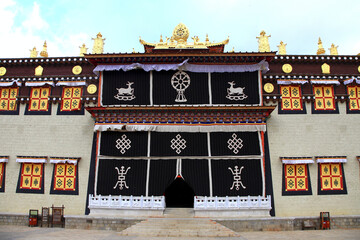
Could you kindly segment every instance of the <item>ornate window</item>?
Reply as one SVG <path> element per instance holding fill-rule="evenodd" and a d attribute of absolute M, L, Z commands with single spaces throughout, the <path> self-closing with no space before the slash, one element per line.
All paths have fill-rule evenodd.
<path fill-rule="evenodd" d="M 281 159 L 283 163 L 283 188 L 282 195 L 311 195 L 312 193 L 309 173 L 308 164 L 313 162 L 312 158 L 293 158 L 283 157 Z"/>
<path fill-rule="evenodd" d="M 6 162 L 8 162 L 8 156 L 0 156 L 0 192 L 4 192 L 5 188 L 5 172 Z"/>
<path fill-rule="evenodd" d="M 346 157 L 317 157 L 317 162 L 319 163 L 318 168 L 319 179 L 318 188 L 318 195 L 331 194 L 347 194 L 344 171 L 343 170 L 343 165 L 346 161 Z"/>
<path fill-rule="evenodd" d="M 347 92 L 349 96 L 349 99 L 348 112 L 360 111 L 360 86 L 348 86 L 347 88 Z"/>
<path fill-rule="evenodd" d="M 2 87 L 4 88 L 0 88 L 0 114 L 10 114 L 8 113 L 18 114 L 18 105 L 16 102 L 17 97 L 19 88 L 17 87 Z"/>
<path fill-rule="evenodd" d="M 74 195 L 78 195 L 78 167 L 77 165 L 79 158 L 62 158 L 50 157 L 50 163 L 54 163 L 54 167 L 53 176 L 51 187 L 50 194 L 61 194 Z"/>
<path fill-rule="evenodd" d="M 299 110 L 302 114 L 303 113 L 305 109 L 302 101 L 301 90 L 301 86 L 299 85 L 287 85 L 283 86 L 280 86 L 281 97 L 282 99 L 281 104 L 281 108 L 279 109 L 279 113 L 295 113 L 295 112 L 299 113 Z"/>
<path fill-rule="evenodd" d="M 62 112 L 65 111 L 69 112 L 70 111 L 74 111 L 81 110 L 81 105 L 82 87 L 63 87 L 62 99 L 60 111 Z"/>
<path fill-rule="evenodd" d="M 44 193 L 44 178 L 43 180 L 44 172 L 44 164 L 46 161 L 46 157 L 28 157 L 18 156 L 16 161 L 21 163 L 21 165 L 18 183 L 17 189 L 16 193 Z"/>
<path fill-rule="evenodd" d="M 314 104 L 314 112 L 318 111 L 335 112 L 337 109 L 335 104 L 334 87 L 331 85 L 314 85 L 313 88 L 313 92 L 315 97 Z"/>
<path fill-rule="evenodd" d="M 27 110 L 29 112 L 46 112 L 50 113 L 49 105 L 49 99 L 51 88 L 49 87 L 32 87 L 31 90 L 30 99 Z"/>

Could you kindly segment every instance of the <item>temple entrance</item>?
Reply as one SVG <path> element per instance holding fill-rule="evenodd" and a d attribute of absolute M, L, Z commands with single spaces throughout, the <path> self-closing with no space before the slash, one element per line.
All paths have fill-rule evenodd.
<path fill-rule="evenodd" d="M 166 188 L 165 193 L 165 197 L 166 207 L 175 208 L 193 208 L 194 204 L 194 198 L 195 194 L 192 188 L 185 182 L 183 178 L 179 177 L 178 177 Z"/>

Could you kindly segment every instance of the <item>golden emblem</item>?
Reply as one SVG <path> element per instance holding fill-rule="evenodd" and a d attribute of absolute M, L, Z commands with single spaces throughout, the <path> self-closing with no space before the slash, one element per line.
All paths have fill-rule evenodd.
<path fill-rule="evenodd" d="M 43 67 L 39 65 L 39 66 L 35 68 L 35 76 L 42 76 L 43 71 Z"/>
<path fill-rule="evenodd" d="M 358 68 L 358 72 L 360 73 L 360 65 Z M 1 72 L 1 68 L 0 70 Z"/>
<path fill-rule="evenodd" d="M 324 63 L 321 67 L 323 75 L 324 74 L 330 74 L 330 66 L 326 63 Z"/>
<path fill-rule="evenodd" d="M 255 37 L 258 39 L 258 51 L 261 52 L 270 52 L 270 47 L 268 38 L 272 36 L 270 35 L 267 36 L 265 31 L 263 30 L 262 30 L 259 37 Z"/>
<path fill-rule="evenodd" d="M 4 67 L 0 67 L 0 76 L 4 76 L 6 73 L 6 68 Z M 359 69 L 360 69 L 360 68 L 359 67 Z"/>
<path fill-rule="evenodd" d="M 87 92 L 90 94 L 92 94 L 96 93 L 97 89 L 96 85 L 94 84 L 90 84 L 87 88 Z"/>
<path fill-rule="evenodd" d="M 274 90 L 274 85 L 270 83 L 266 83 L 264 86 L 264 89 L 266 93 L 272 93 Z"/>
<path fill-rule="evenodd" d="M 291 73 L 292 71 L 292 66 L 289 64 L 284 64 L 282 67 L 283 72 L 287 73 Z"/>
<path fill-rule="evenodd" d="M 282 40 L 280 43 L 281 44 L 277 46 L 279 49 L 278 54 L 281 55 L 286 55 L 286 45 L 288 44 L 284 44 Z"/>
<path fill-rule="evenodd" d="M 317 55 L 325 54 L 325 48 L 324 50 L 322 42 L 319 36 L 318 45 Z"/>
<path fill-rule="evenodd" d="M 75 75 L 79 75 L 82 71 L 82 67 L 79 65 L 77 65 L 72 68 L 72 73 Z"/>

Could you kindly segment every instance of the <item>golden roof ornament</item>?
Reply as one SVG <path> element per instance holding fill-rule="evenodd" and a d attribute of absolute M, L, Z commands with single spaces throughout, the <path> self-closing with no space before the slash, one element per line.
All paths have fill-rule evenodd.
<path fill-rule="evenodd" d="M 334 45 L 336 44 L 332 43 L 331 48 L 329 48 L 330 52 L 330 55 L 338 55 L 338 51 L 337 48 L 339 47 Z"/>
<path fill-rule="evenodd" d="M 92 54 L 101 54 L 103 53 L 104 45 L 105 43 L 103 42 L 107 39 L 103 38 L 102 39 L 102 35 L 100 32 L 98 33 L 96 38 L 92 38 L 93 41 L 94 39 L 94 46 L 93 44 Z"/>
<path fill-rule="evenodd" d="M 272 36 L 270 35 L 266 36 L 266 34 L 264 30 L 262 30 L 259 37 L 255 37 L 258 39 L 258 51 L 261 52 L 270 52 L 270 47 L 268 38 Z"/>
<path fill-rule="evenodd" d="M 47 44 L 45 40 L 42 51 L 40 52 L 40 56 L 43 57 L 48 57 L 47 46 Z"/>
<path fill-rule="evenodd" d="M 281 55 L 286 55 L 287 54 L 286 51 L 286 45 L 288 44 L 284 44 L 282 40 L 280 43 L 281 44 L 277 46 L 279 49 L 278 54 Z"/>
<path fill-rule="evenodd" d="M 80 48 L 79 46 L 80 50 L 80 56 L 82 56 L 83 58 L 84 54 L 87 54 L 88 47 L 87 49 L 85 44 L 84 42 Z"/>
<path fill-rule="evenodd" d="M 35 47 L 31 50 L 30 51 L 30 58 L 36 58 L 38 55 L 38 51 L 36 51 L 36 47 Z"/>
<path fill-rule="evenodd" d="M 157 43 L 149 43 L 143 40 L 139 36 L 139 40 L 142 45 L 145 45 L 150 46 L 155 48 L 153 49 L 180 49 L 184 48 L 189 49 L 205 49 L 212 46 L 224 45 L 228 43 L 229 41 L 229 37 L 225 40 L 221 42 L 217 43 L 210 43 L 209 39 L 207 34 L 205 42 L 201 42 L 198 36 L 196 36 L 192 37 L 193 41 L 193 43 L 188 42 L 189 35 L 189 31 L 187 27 L 182 23 L 180 23 L 174 28 L 172 36 L 170 38 L 166 37 L 164 42 L 161 34 L 160 39 L 161 40 Z"/>
<path fill-rule="evenodd" d="M 323 47 L 322 42 L 319 36 L 318 45 L 317 55 L 325 54 L 325 49 Z"/>

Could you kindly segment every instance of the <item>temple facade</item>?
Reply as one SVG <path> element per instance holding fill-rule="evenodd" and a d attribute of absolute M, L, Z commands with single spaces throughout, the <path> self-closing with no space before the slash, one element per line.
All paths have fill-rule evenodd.
<path fill-rule="evenodd" d="M 0 59 L 0 118 L 1 126 L 0 145 L 0 196 L 1 202 L 0 213 L 27 213 L 28 209 L 40 209 L 45 206 L 64 205 L 68 215 L 161 216 L 167 207 L 184 207 L 193 209 L 196 217 L 215 217 L 318 216 L 319 212 L 328 211 L 335 215 L 359 215 L 360 179 L 359 163 L 360 153 L 356 145 L 360 132 L 358 124 L 360 117 L 360 56 L 337 55 L 334 48 L 331 55 L 288 55 L 283 41 L 279 46 L 279 54 L 271 50 L 265 30 L 258 36 L 259 52 L 223 52 L 230 39 L 218 43 L 210 42 L 207 35 L 203 43 L 196 36 L 189 40 L 189 31 L 184 24 L 178 24 L 170 38 L 152 44 L 140 38 L 145 53 L 103 53 L 104 39 L 99 32 L 92 54 L 86 54 L 85 45 L 81 48 L 82 57 L 48 57 L 45 46 L 40 57 L 35 56 L 32 50 L 32 58 Z"/>

